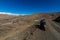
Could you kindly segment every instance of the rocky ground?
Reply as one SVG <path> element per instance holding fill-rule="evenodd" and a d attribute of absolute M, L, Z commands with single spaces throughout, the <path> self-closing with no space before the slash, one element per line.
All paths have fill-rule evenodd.
<path fill-rule="evenodd" d="M 56 15 L 52 15 L 52 14 L 34 14 L 34 15 L 30 15 L 30 16 L 10 16 L 8 15 L 8 16 L 7 15 L 2 15 L 2 17 L 0 17 L 0 40 L 57 40 L 58 37 L 56 38 L 53 34 L 55 33 L 55 34 L 58 35 L 56 34 L 57 32 L 53 31 L 52 30 L 54 29 L 55 30 L 59 31 L 60 29 L 59 27 L 56 27 L 54 26 L 55 25 L 54 23 L 51 22 L 51 23 L 50 22 L 49 23 L 47 23 L 46 27 L 45 27 L 45 31 L 40 29 L 38 27 L 40 27 L 35 25 L 39 25 L 40 23 L 39 23 L 42 18 L 45 18 L 47 20 L 49 19 L 49 20 L 53 20 L 53 17 L 55 19 L 55 16 L 57 17 Z M 51 25 L 54 26 L 53 29 L 50 29 L 51 28 Z M 53 23 L 54 25 L 52 25 Z M 47 21 L 46 22 L 47 22 Z M 58 24 L 57 24 L 58 25 Z M 48 26 L 47 26 L 48 25 Z M 50 26 L 49 25 L 50 25 Z M 56 29 L 57 28 L 57 29 Z"/>

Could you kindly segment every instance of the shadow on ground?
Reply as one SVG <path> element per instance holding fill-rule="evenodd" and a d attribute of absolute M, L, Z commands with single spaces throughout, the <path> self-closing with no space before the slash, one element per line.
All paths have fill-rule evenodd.
<path fill-rule="evenodd" d="M 35 25 L 35 27 L 43 31 L 45 31 L 45 29 L 44 25 Z"/>

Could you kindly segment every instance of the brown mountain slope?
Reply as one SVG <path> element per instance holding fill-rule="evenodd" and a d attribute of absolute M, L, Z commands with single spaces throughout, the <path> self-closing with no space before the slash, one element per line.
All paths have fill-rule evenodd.
<path fill-rule="evenodd" d="M 11 16 L 11 15 L 1 15 L 0 22 L 1 24 L 0 24 L 0 40 L 35 40 L 36 39 L 36 40 L 40 40 L 41 39 L 41 40 L 57 40 L 52 36 L 52 34 L 49 33 L 49 31 L 44 32 L 38 29 L 34 25 L 36 25 L 36 23 L 38 23 L 42 18 L 45 18 L 45 19 L 52 19 L 55 18 L 55 16 L 59 16 L 54 14 L 52 15 L 52 14 L 34 14 L 34 15 L 29 15 L 29 16 Z M 38 20 L 38 22 L 35 22 L 35 20 Z M 31 33 L 31 32 L 33 32 Z M 54 15 L 54 16 L 53 15 Z M 33 33 L 33 34 L 32 34 Z M 38 34 L 38 35 L 37 35 Z M 47 38 L 47 39 L 46 39 Z"/>
<path fill-rule="evenodd" d="M 15 16 L 4 14 L 0 14 L 0 19 L 5 19 L 14 17 Z"/>

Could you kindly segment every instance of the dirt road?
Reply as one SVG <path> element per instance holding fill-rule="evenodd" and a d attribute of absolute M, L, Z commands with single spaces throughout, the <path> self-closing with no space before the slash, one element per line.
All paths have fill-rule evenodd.
<path fill-rule="evenodd" d="M 46 28 L 45 26 L 45 31 L 42 30 L 38 28 L 35 27 L 37 26 L 32 25 L 34 26 L 29 27 L 25 30 L 21 32 L 20 33 L 20 29 L 17 33 L 16 31 L 16 34 L 12 35 L 11 33 L 12 36 L 9 36 L 2 40 L 60 40 L 60 33 L 56 32 L 58 31 L 53 27 L 53 23 L 52 25 L 49 21 L 45 21 L 47 22 Z M 23 28 L 25 29 L 24 26 Z M 22 29 L 21 28 L 21 30 L 22 30 Z"/>

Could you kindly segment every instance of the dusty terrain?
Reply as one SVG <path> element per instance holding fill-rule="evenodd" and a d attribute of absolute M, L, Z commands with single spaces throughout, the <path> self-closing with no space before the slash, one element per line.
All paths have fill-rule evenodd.
<path fill-rule="evenodd" d="M 1 13 L 0 20 L 0 40 L 60 40 L 60 32 L 59 34 L 60 30 L 59 32 L 60 28 L 58 24 L 55 24 L 54 20 L 53 22 L 52 20 L 58 17 L 56 16 L 59 14 L 60 14 L 59 12 L 57 15 L 53 14 L 36 14 L 28 16 L 17 16 L 3 15 Z M 47 30 L 44 31 L 38 28 L 35 27 L 38 27 L 34 25 L 39 25 L 39 23 L 42 18 L 45 18 L 46 20 L 46 24 L 48 24 L 44 26 L 46 26 L 45 29 Z M 39 20 L 37 21 L 34 20 Z M 56 26 L 55 27 L 55 25 L 56 25 Z"/>

